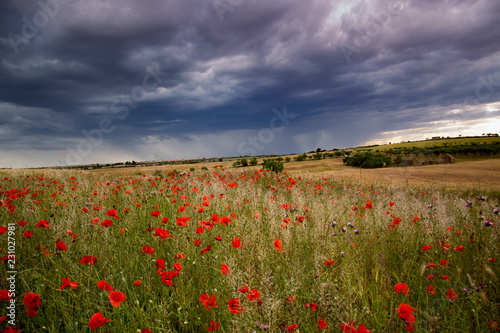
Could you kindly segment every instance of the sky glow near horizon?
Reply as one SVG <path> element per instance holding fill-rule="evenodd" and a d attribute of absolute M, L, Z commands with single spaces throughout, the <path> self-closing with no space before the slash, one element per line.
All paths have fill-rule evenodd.
<path fill-rule="evenodd" d="M 319 148 L 328 149 L 424 139 L 433 136 L 464 136 L 498 132 L 500 119 L 500 2 L 484 0 L 420 0 L 311 1 L 201 0 L 155 2 L 154 6 L 131 0 L 112 1 L 50 0 L 8 0 L 0 2 L 0 167 L 27 167 L 248 155 L 301 153 Z"/>

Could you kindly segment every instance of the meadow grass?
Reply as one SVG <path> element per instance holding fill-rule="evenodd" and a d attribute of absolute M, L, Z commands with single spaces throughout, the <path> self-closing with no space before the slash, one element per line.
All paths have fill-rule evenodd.
<path fill-rule="evenodd" d="M 331 177 L 320 178 L 278 175 L 263 171 L 212 168 L 207 172 L 179 175 L 164 173 L 162 177 L 154 177 L 152 171 L 144 175 L 72 171 L 11 171 L 2 173 L 0 218 L 4 226 L 15 222 L 16 288 L 16 326 L 26 332 L 89 332 L 89 320 L 98 311 L 111 320 L 95 330 L 99 332 L 139 332 L 146 328 L 154 332 L 205 332 L 211 321 L 220 322 L 219 332 L 287 331 L 306 332 L 326 331 L 318 328 L 319 318 L 328 323 L 327 332 L 339 332 L 341 324 L 353 319 L 355 328 L 362 323 L 373 332 L 406 332 L 405 321 L 398 317 L 397 309 L 406 303 L 417 309 L 414 330 L 424 332 L 491 332 L 493 322 L 499 322 L 500 299 L 498 258 L 500 250 L 498 234 L 498 199 L 421 187 L 387 186 Z M 105 281 L 127 297 L 117 308 L 111 305 L 108 291 L 97 288 L 98 281 Z M 28 292 L 39 294 L 41 301 L 35 316 L 28 316 L 23 300 Z M 169 281 L 158 272 L 157 259 L 165 260 L 165 271 L 178 271 Z M 202 294 L 215 295 L 217 307 L 206 308 L 199 299 Z M 235 315 L 228 310 L 228 301 L 238 298 L 244 310 Z M 261 297 L 252 301 L 240 290 L 244 285 L 259 292 Z M 7 256 L 8 232 L 0 235 L 0 256 Z M 78 287 L 59 290 L 62 277 L 78 283 Z M 0 274 L 1 289 L 7 289 L 7 260 Z M 167 229 L 173 238 L 163 238 L 154 235 L 157 228 Z M 78 263 L 85 256 L 96 256 L 95 265 Z M 407 284 L 408 296 L 394 290 L 398 283 Z M 0 316 L 6 314 L 8 302 L 1 302 Z M 56 249 L 57 240 L 65 242 L 67 250 Z M 241 248 L 232 247 L 236 236 L 241 240 Z M 144 246 L 152 246 L 153 254 L 142 253 Z M 47 220 L 49 228 L 36 226 L 41 220 Z M 189 216 L 186 227 L 176 219 Z M 230 273 L 222 274 L 221 265 L 227 265 Z M 282 251 L 275 248 L 275 240 L 282 242 Z M 100 224 L 106 220 L 113 221 L 108 228 Z M 118 218 L 107 216 L 115 208 Z M 34 232 L 29 239 L 23 235 L 26 231 Z M 435 294 L 427 292 L 429 285 L 433 286 Z M 7 321 L 2 321 L 0 329 L 8 327 Z M 174 268 L 175 263 L 181 263 L 180 271 Z M 211 250 L 201 254 L 210 244 Z M 28 222 L 23 227 L 18 221 Z"/>

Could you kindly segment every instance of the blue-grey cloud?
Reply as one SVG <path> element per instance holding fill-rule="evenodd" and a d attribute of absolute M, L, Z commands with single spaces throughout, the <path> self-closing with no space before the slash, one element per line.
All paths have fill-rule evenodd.
<path fill-rule="evenodd" d="M 500 3 L 486 0 L 413 1 L 409 0 L 303 1 L 214 0 L 164 1 L 151 5 L 130 0 L 112 1 L 54 0 L 29 1 L 7 0 L 0 3 L 0 78 L 0 142 L 1 166 L 27 166 L 151 159 L 152 150 L 165 159 L 256 153 L 288 153 L 314 149 L 353 146 L 388 138 L 388 133 L 417 130 L 441 135 L 464 129 L 466 120 L 474 123 L 479 134 L 482 124 L 499 118 L 497 103 L 500 99 L 500 26 L 497 22 L 500 15 Z M 283 120 L 276 116 L 285 106 L 290 118 Z M 44 160 L 31 152 L 45 151 Z"/>

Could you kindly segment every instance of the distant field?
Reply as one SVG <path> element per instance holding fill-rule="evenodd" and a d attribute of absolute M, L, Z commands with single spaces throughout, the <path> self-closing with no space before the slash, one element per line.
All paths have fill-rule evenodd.
<path fill-rule="evenodd" d="M 366 148 L 362 148 L 372 151 L 377 151 L 375 150 L 384 151 L 389 149 L 404 148 L 409 147 L 407 148 L 415 147 L 422 148 L 435 146 L 450 145 L 468 144 L 469 143 L 476 142 L 482 144 L 483 142 L 490 143 L 496 142 L 500 141 L 499 137 L 475 137 L 470 138 L 446 139 L 437 140 L 419 141 L 413 142 L 397 143 L 382 145 L 374 147 Z"/>

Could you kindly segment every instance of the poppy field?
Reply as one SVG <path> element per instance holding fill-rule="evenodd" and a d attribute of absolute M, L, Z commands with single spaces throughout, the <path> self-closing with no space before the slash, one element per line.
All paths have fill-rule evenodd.
<path fill-rule="evenodd" d="M 1 173 L 0 186 L 0 332 L 376 332 L 497 332 L 500 310 L 499 257 L 499 197 L 488 197 L 488 193 L 450 192 L 421 187 L 385 186 L 333 178 L 302 178 L 299 174 L 275 173 L 260 169 L 231 169 L 213 167 L 207 171 L 185 172 L 147 172 L 140 174 L 50 170 L 37 171 L 23 170 Z"/>

